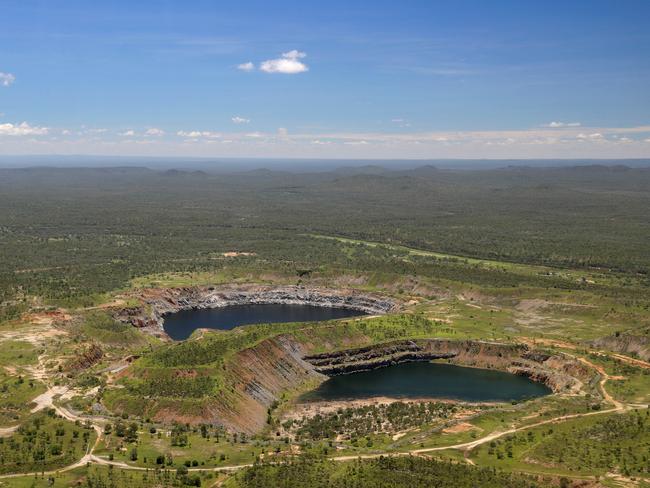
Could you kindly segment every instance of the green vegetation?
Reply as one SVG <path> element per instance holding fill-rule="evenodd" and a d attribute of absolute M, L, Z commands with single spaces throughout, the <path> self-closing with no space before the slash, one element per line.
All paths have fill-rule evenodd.
<path fill-rule="evenodd" d="M 82 466 L 69 472 L 0 479 L 5 487 L 86 487 L 211 486 L 226 476 L 209 470 L 257 462 L 226 481 L 226 487 L 306 486 L 351 487 L 483 486 L 516 487 L 547 486 L 549 477 L 564 487 L 575 477 L 599 476 L 605 486 L 617 475 L 648 486 L 649 437 L 650 370 L 590 349 L 591 341 L 605 336 L 650 338 L 650 216 L 650 170 L 593 166 L 577 168 L 511 168 L 481 171 L 442 171 L 427 166 L 416 170 L 293 174 L 265 171 L 225 175 L 133 168 L 0 170 L 0 392 L 0 463 L 2 473 L 44 472 L 76 463 L 94 443 L 96 433 L 84 421 L 106 428 L 93 453 L 116 466 Z M 299 395 L 319 380 L 288 386 L 270 406 L 264 430 L 251 437 L 217 427 L 220 408 L 237 410 L 244 382 L 253 386 L 256 378 L 241 378 L 241 351 L 290 337 L 316 354 L 405 339 L 440 338 L 539 343 L 537 349 L 557 346 L 604 369 L 609 376 L 603 388 L 624 405 L 613 415 L 612 402 L 602 401 L 596 373 L 580 375 L 585 395 L 555 395 L 517 404 L 469 405 L 420 402 L 348 408 L 298 418 L 290 415 Z M 402 302 L 402 310 L 389 316 L 303 324 L 267 324 L 197 334 L 182 343 L 168 343 L 115 320 L 112 305 L 140 307 L 134 288 L 209 285 L 224 283 L 259 283 L 351 288 L 388 295 Z M 438 460 L 404 457 L 331 462 L 330 457 L 401 453 L 429 447 Z M 57 417 L 51 409 L 31 414 L 32 400 L 47 390 L 65 393 L 51 401 L 77 424 Z M 466 455 L 480 467 L 468 466 L 461 451 L 449 447 L 520 428 L 477 447 Z M 530 479 L 518 472 L 542 475 Z"/>
<path fill-rule="evenodd" d="M 378 432 L 396 432 L 402 430 L 420 427 L 438 420 L 449 418 L 460 409 L 453 404 L 437 402 L 427 402 L 415 403 L 396 402 L 388 404 L 372 405 L 360 407 L 342 408 L 335 412 L 327 414 L 318 414 L 313 417 L 287 421 L 282 424 L 283 428 L 294 433 L 297 438 L 307 437 L 314 440 L 328 438 L 334 438 L 339 434 L 348 436 L 352 438 L 361 437 Z"/>
<path fill-rule="evenodd" d="M 282 488 L 319 487 L 338 488 L 398 488 L 439 487 L 460 488 L 480 486 L 487 488 L 507 488 L 524 487 L 531 488 L 545 485 L 522 476 L 511 475 L 487 469 L 469 467 L 463 464 L 430 460 L 414 457 L 385 457 L 369 460 L 360 460 L 344 464 L 335 463 L 322 458 L 307 456 L 303 456 L 280 464 L 259 463 L 235 477 L 227 483 L 227 487 L 252 488 L 272 487 Z"/>
<path fill-rule="evenodd" d="M 0 364 L 4 365 L 8 365 L 15 368 L 19 368 L 36 362 L 38 354 L 34 346 L 27 342 L 10 340 L 3 342 L 0 348 Z"/>
<path fill-rule="evenodd" d="M 186 473 L 184 469 L 161 469 L 138 472 L 111 467 L 91 465 L 70 471 L 53 474 L 20 477 L 2 480 L 4 486 L 15 488 L 68 488 L 72 487 L 85 488 L 179 488 L 195 486 L 211 486 L 220 475 L 212 473 Z"/>
<path fill-rule="evenodd" d="M 79 330 L 82 335 L 99 343 L 104 344 L 113 348 L 126 348 L 131 349 L 145 346 L 152 340 L 137 332 L 132 326 L 116 321 L 105 312 L 97 311 L 92 311 L 84 314 Z"/>
<path fill-rule="evenodd" d="M 407 246 L 440 253 L 502 261 L 552 266 L 614 268 L 628 273 L 618 281 L 633 285 L 647 282 L 648 265 L 647 243 L 650 173 L 644 169 L 596 167 L 569 168 L 518 168 L 484 171 L 442 171 L 429 168 L 372 175 L 330 172 L 299 175 L 266 172 L 241 175 L 215 175 L 179 172 L 172 174 L 139 168 L 2 170 L 0 181 L 0 236 L 0 297 L 14 297 L 18 291 L 76 304 L 93 304 L 101 293 L 125 287 L 131 278 L 154 273 L 215 270 L 228 275 L 231 269 L 254 274 L 351 269 L 376 273 L 420 274 L 485 285 L 512 286 L 577 287 L 572 275 L 522 273 L 505 265 L 491 270 L 444 256 L 412 256 L 400 249 L 348 245 L 315 238 L 309 234 L 328 235 Z M 597 280 L 580 284 L 584 289 L 603 287 L 603 270 L 590 270 Z M 232 250 L 254 251 L 257 255 L 226 260 L 220 253 Z"/>
<path fill-rule="evenodd" d="M 10 375 L 4 372 L 0 371 L 0 428 L 12 424 L 12 425 L 21 420 L 28 414 L 32 399 L 39 395 L 45 390 L 44 385 L 40 382 L 31 378 L 20 375 Z"/>
<path fill-rule="evenodd" d="M 527 471 L 547 473 L 577 474 L 618 472 L 628 477 L 635 476 L 648 477 L 650 462 L 650 414 L 648 409 L 621 414 L 612 414 L 605 417 L 592 416 L 565 422 L 538 427 L 498 439 L 478 449 L 474 458 L 483 465 L 490 465 L 512 469 L 523 469 Z"/>
<path fill-rule="evenodd" d="M 105 435 L 96 453 L 106 458 L 152 469 L 176 469 L 181 467 L 194 468 L 208 468 L 229 465 L 251 463 L 256 457 L 265 453 L 274 454 L 288 452 L 291 446 L 283 439 L 265 439 L 258 437 L 253 438 L 241 433 L 230 433 L 221 428 L 205 424 L 196 426 L 176 423 L 163 427 L 150 423 L 142 423 L 126 420 L 118 420 L 104 428 Z"/>
<path fill-rule="evenodd" d="M 33 416 L 23 423 L 14 434 L 8 437 L 0 437 L 0 473 L 5 473 L 45 471 L 62 467 L 75 462 L 87 451 L 88 445 L 94 441 L 95 433 L 91 427 L 80 425 L 58 418 L 53 409 Z"/>

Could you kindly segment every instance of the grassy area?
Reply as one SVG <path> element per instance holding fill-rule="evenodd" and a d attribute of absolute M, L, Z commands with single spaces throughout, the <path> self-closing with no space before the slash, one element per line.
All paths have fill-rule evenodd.
<path fill-rule="evenodd" d="M 154 341 L 153 337 L 144 335 L 140 333 L 130 325 L 124 324 L 115 320 L 105 312 L 101 311 L 91 311 L 84 314 L 79 327 L 78 332 L 88 339 L 110 347 L 112 349 L 128 349 L 136 350 L 148 345 Z"/>
<path fill-rule="evenodd" d="M 251 463 L 259 456 L 273 456 L 290 451 L 290 445 L 283 439 L 267 439 L 259 437 L 250 438 L 243 434 L 229 434 L 222 429 L 207 425 L 190 427 L 182 424 L 175 424 L 169 427 L 157 427 L 153 424 L 126 421 L 113 423 L 96 451 L 97 454 L 106 458 L 125 462 L 131 465 L 159 469 L 175 469 L 182 466 L 206 468 Z"/>
<path fill-rule="evenodd" d="M 92 428 L 76 424 L 57 417 L 53 410 L 49 410 L 30 416 L 15 433 L 8 437 L 0 437 L 0 474 L 5 473 L 28 472 L 54 469 L 68 465 L 78 460 L 86 451 L 88 445 L 93 443 L 96 435 Z"/>
<path fill-rule="evenodd" d="M 647 478 L 650 473 L 648 461 L 650 457 L 650 411 L 644 410 L 620 414 L 584 417 L 560 423 L 537 427 L 499 439 L 476 449 L 472 456 L 473 460 L 483 466 L 495 466 L 503 469 L 554 474 L 577 475 L 605 474 L 607 472 L 618 472 L 628 476 L 639 476 Z"/>
<path fill-rule="evenodd" d="M 479 486 L 487 488 L 531 488 L 545 486 L 545 481 L 534 481 L 527 477 L 467 466 L 463 463 L 452 463 L 414 457 L 386 458 L 353 461 L 348 463 L 333 463 L 317 456 L 304 456 L 279 465 L 275 464 L 258 464 L 229 479 L 225 486 L 231 488 L 275 487 L 282 488 L 319 487 L 344 488 L 350 486 L 361 486 L 369 488 L 392 487 L 397 488 L 404 487 L 413 488 L 434 486 L 464 488 Z"/>
<path fill-rule="evenodd" d="M 606 383 L 605 388 L 617 399 L 629 403 L 645 404 L 650 403 L 650 369 L 633 366 L 618 359 L 601 354 L 588 354 L 589 360 L 602 366 L 605 370 L 612 378 Z"/>
<path fill-rule="evenodd" d="M 33 364 L 38 360 L 38 352 L 34 345 L 28 342 L 19 340 L 8 340 L 0 342 L 0 364 L 14 368 L 17 370 L 21 370 L 26 366 Z"/>
<path fill-rule="evenodd" d="M 11 425 L 15 425 L 23 420 L 29 413 L 33 399 L 45 391 L 45 386 L 39 381 L 27 377 L 12 375 L 0 371 L 0 427 L 5 427 Z"/>
<path fill-rule="evenodd" d="M 198 475 L 193 474 L 188 476 L 175 470 L 153 470 L 146 472 L 140 472 L 102 466 L 93 465 L 69 471 L 46 475 L 18 477 L 0 480 L 3 486 L 11 488 L 69 488 L 73 486 L 81 488 L 100 488 L 104 487 L 119 488 L 149 488 L 153 486 L 161 488 L 167 488 L 183 486 L 196 486 L 196 480 L 200 479 L 202 483 L 200 486 L 210 486 L 224 476 L 217 473 L 202 473 Z"/>

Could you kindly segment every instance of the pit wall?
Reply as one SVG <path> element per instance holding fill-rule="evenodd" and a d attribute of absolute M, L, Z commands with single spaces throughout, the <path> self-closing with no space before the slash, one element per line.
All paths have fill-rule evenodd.
<path fill-rule="evenodd" d="M 263 341 L 255 347 L 241 351 L 234 356 L 227 366 L 232 389 L 227 408 L 220 409 L 220 422 L 226 427 L 233 430 L 254 433 L 265 428 L 268 408 L 286 392 L 299 390 L 300 385 L 314 384 L 336 374 L 345 374 L 387 366 L 403 362 L 442 359 L 458 365 L 500 370 L 515 374 L 527 376 L 548 386 L 554 393 L 571 394 L 582 394 L 586 383 L 593 377 L 593 372 L 580 362 L 561 354 L 553 354 L 532 350 L 522 344 L 507 344 L 478 341 L 457 341 L 438 339 L 407 341 L 397 341 L 378 345 L 314 355 L 309 354 L 310 346 L 299 343 L 290 335 L 283 335 Z"/>
<path fill-rule="evenodd" d="M 296 286 L 230 285 L 216 287 L 212 286 L 157 289 L 143 289 L 133 296 L 142 302 L 141 306 L 122 309 L 115 314 L 115 318 L 162 337 L 167 337 L 163 329 L 164 315 L 188 309 L 197 309 L 216 308 L 237 305 L 262 304 L 294 304 L 353 309 L 373 315 L 384 314 L 395 310 L 400 306 L 397 302 L 384 296 L 360 292 L 352 289 L 339 289 L 311 288 Z"/>

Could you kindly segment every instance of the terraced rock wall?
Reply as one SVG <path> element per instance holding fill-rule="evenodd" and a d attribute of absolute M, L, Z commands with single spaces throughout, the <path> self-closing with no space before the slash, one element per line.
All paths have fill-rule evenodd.
<path fill-rule="evenodd" d="M 396 302 L 383 296 L 365 293 L 350 289 L 309 288 L 297 286 L 229 285 L 225 286 L 186 287 L 161 289 L 143 289 L 134 296 L 142 302 L 141 306 L 122 309 L 115 314 L 117 319 L 161 336 L 165 336 L 163 329 L 164 315 L 188 309 L 216 308 L 237 305 L 260 304 L 294 304 L 353 309 L 373 315 L 382 314 L 395 310 L 398 306 Z"/>

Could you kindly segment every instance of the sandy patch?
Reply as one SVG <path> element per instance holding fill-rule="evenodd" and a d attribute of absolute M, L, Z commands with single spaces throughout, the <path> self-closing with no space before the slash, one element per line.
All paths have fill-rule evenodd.
<path fill-rule="evenodd" d="M 467 422 L 459 422 L 442 430 L 442 434 L 448 434 L 466 432 L 472 430 L 480 430 L 475 426 Z"/>
<path fill-rule="evenodd" d="M 34 312 L 23 315 L 23 320 L 37 325 L 52 325 L 56 322 L 66 322 L 71 320 L 71 316 L 62 309 L 57 309 L 57 310 L 41 312 Z"/>
<path fill-rule="evenodd" d="M 419 430 L 415 428 L 410 428 L 412 429 L 409 429 L 402 431 L 396 433 L 391 437 L 393 441 L 396 441 L 405 436 L 410 432 L 413 432 Z"/>
<path fill-rule="evenodd" d="M 54 398 L 58 396 L 61 396 L 68 392 L 68 388 L 63 386 L 56 386 L 51 388 L 44 393 L 38 396 L 31 401 L 36 404 L 31 410 L 32 414 L 46 408 L 52 407 Z"/>
<path fill-rule="evenodd" d="M 253 252 L 242 252 L 228 251 L 230 252 L 225 252 L 221 254 L 225 257 L 229 257 L 248 256 L 254 256 L 257 254 Z"/>

